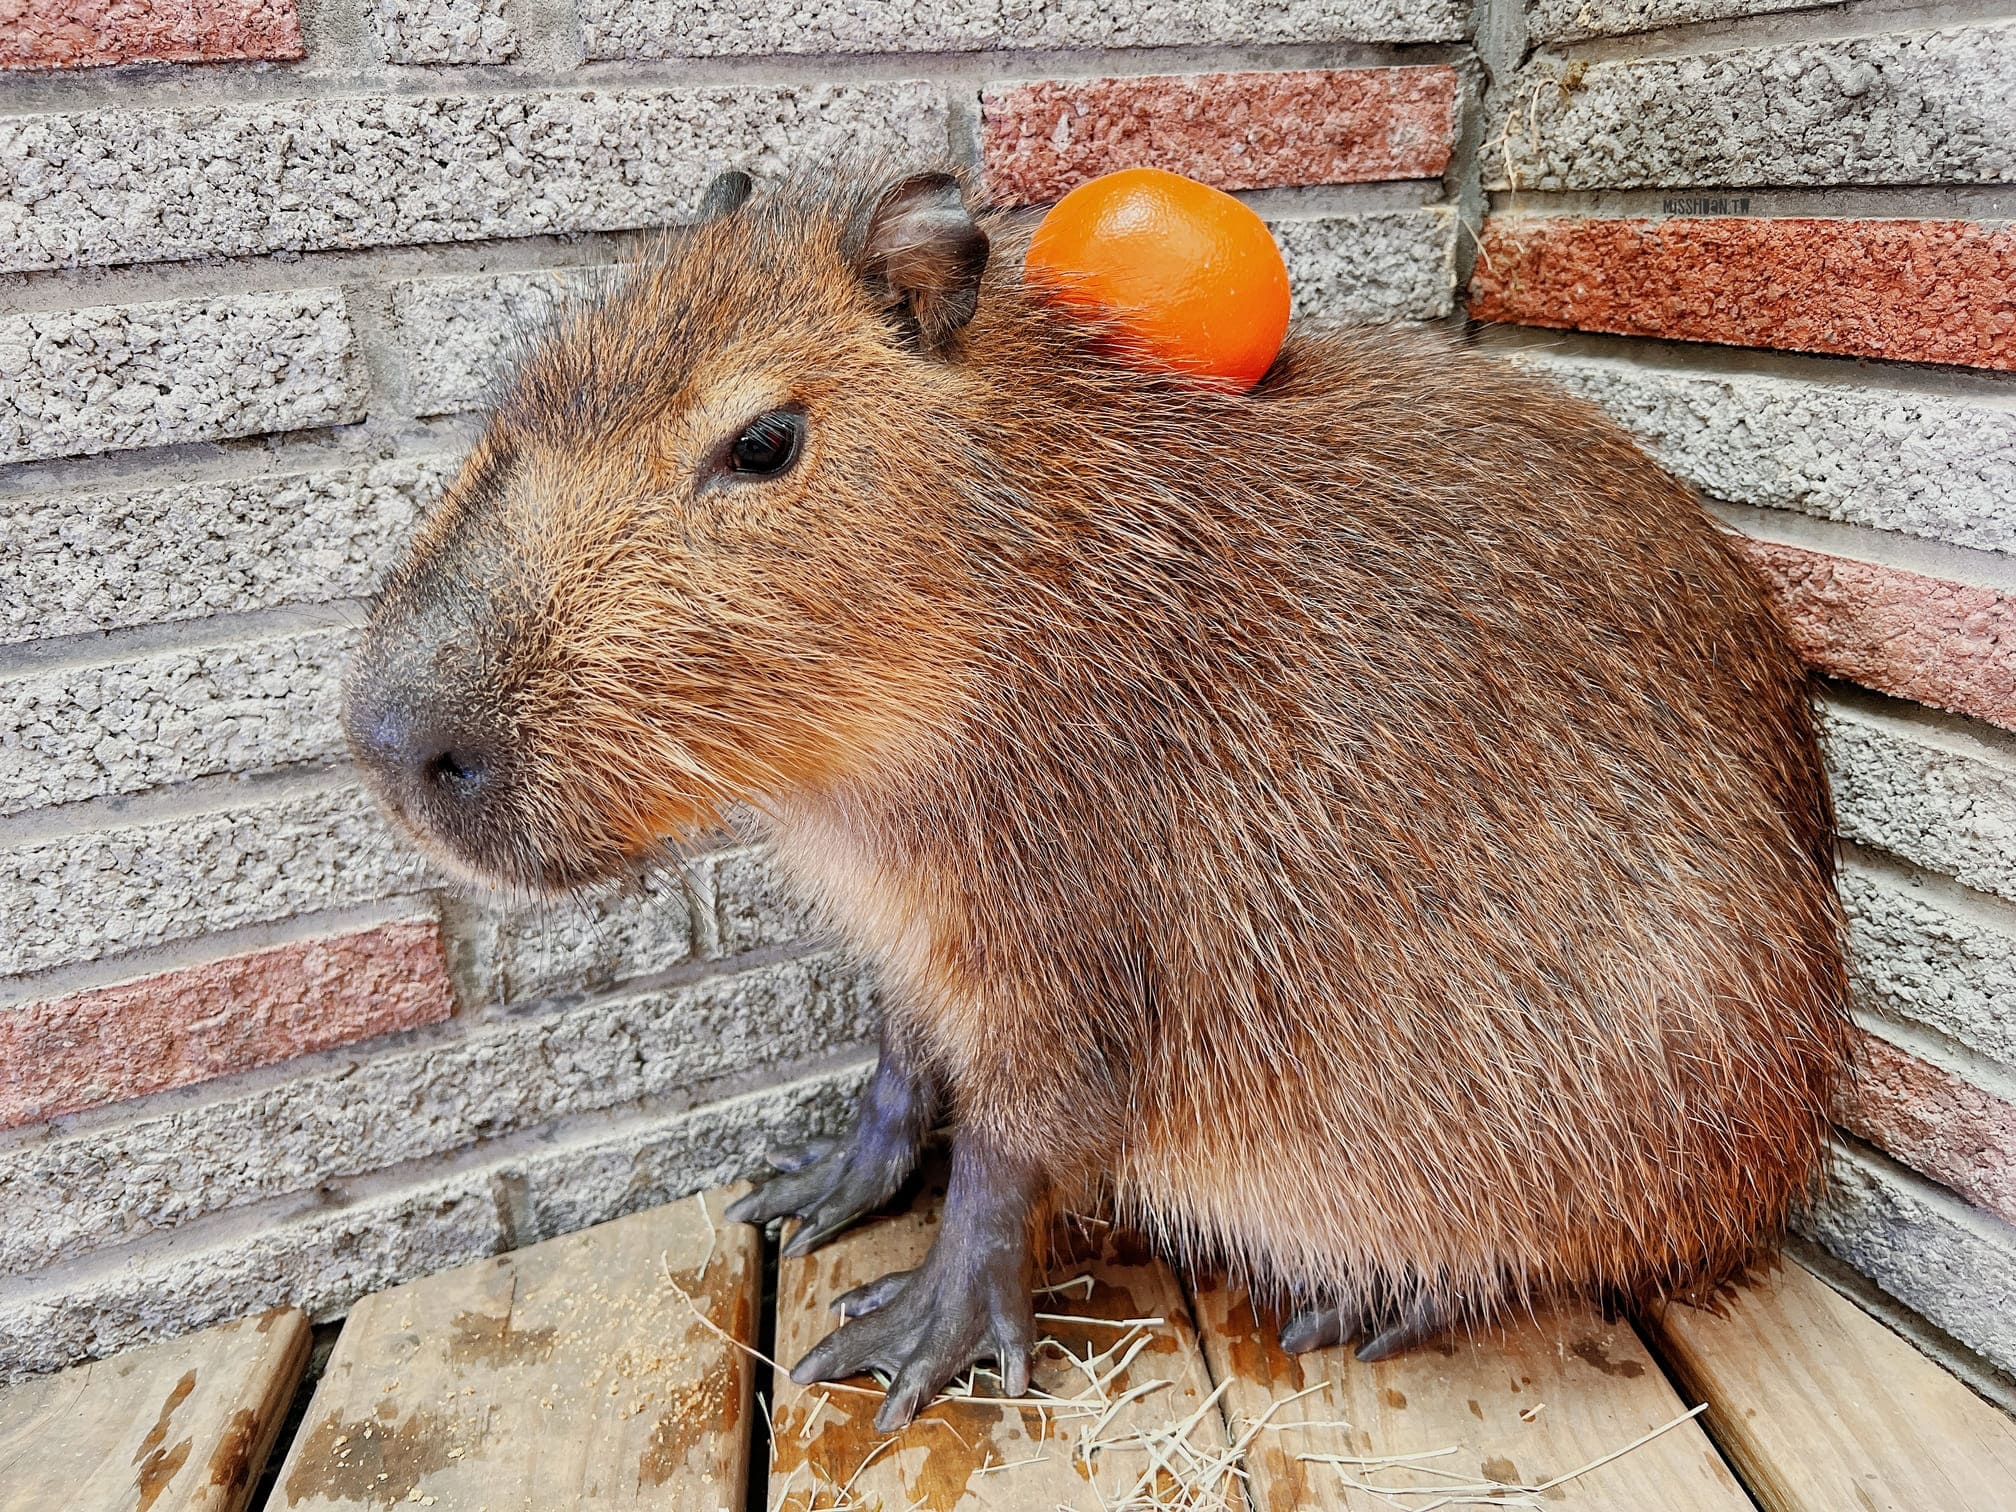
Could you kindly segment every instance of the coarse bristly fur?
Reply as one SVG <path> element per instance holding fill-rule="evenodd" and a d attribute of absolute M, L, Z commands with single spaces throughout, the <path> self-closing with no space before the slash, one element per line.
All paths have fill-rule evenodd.
<path fill-rule="evenodd" d="M 380 605 L 357 680 L 415 666 L 510 752 L 496 815 L 467 831 L 420 825 L 434 849 L 480 875 L 554 889 L 609 875 L 746 805 L 786 871 L 871 961 L 953 1096 L 953 1117 L 1035 1164 L 1059 1192 L 1101 1189 L 1177 1247 L 1303 1294 L 1428 1299 L 1460 1318 L 1563 1293 L 1643 1297 L 1711 1284 L 1742 1264 L 1816 1176 L 1847 1031 L 1831 813 L 1805 678 L 1760 589 L 1693 498 L 1596 410 L 1433 333 L 1296 329 L 1264 382 L 1243 396 L 1147 373 L 1021 283 L 1014 231 L 999 218 L 976 316 L 941 352 L 919 352 L 863 287 L 848 237 L 878 187 L 846 178 L 824 189 L 804 180 L 667 240 L 606 303 L 565 319 L 526 367 Z M 803 461 L 760 487 L 696 488 L 703 461 L 755 415 L 791 403 L 809 417 Z"/>

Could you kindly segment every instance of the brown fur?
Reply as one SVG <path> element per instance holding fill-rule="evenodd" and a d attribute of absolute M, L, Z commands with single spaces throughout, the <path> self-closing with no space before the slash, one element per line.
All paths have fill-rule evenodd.
<path fill-rule="evenodd" d="M 546 887 L 603 877 L 747 804 L 785 867 L 868 957 L 953 1090 L 956 1117 L 1039 1164 L 1061 1191 L 1101 1186 L 1177 1244 L 1310 1291 L 1431 1300 L 1468 1315 L 1556 1292 L 1651 1294 L 1714 1281 L 1742 1262 L 1814 1176 L 1846 1033 L 1830 810 L 1803 676 L 1759 589 L 1694 500 L 1596 411 L 1432 334 L 1296 331 L 1270 377 L 1241 398 L 1143 374 L 1021 286 L 1003 225 L 975 318 L 943 360 L 905 348 L 850 263 L 844 240 L 867 190 L 772 195 L 668 244 L 607 306 L 574 316 L 531 361 L 379 611 L 380 643 L 457 596 L 464 681 L 514 750 L 511 823 L 489 839 L 431 838 L 477 872 Z M 695 495 L 697 461 L 755 413 L 790 399 L 812 416 L 805 459 L 773 484 Z"/>

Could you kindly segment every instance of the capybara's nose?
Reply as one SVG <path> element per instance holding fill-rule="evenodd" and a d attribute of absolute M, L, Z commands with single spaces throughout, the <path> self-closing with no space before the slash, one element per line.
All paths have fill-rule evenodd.
<path fill-rule="evenodd" d="M 491 781 L 491 765 L 485 753 L 464 742 L 436 751 L 422 759 L 423 780 L 432 788 L 452 801 L 467 802 L 478 799 Z"/>
<path fill-rule="evenodd" d="M 345 716 L 355 755 L 385 789 L 411 805 L 438 811 L 465 808 L 479 803 L 495 784 L 498 763 L 489 742 L 465 722 L 428 717 L 395 691 L 354 692 Z"/>

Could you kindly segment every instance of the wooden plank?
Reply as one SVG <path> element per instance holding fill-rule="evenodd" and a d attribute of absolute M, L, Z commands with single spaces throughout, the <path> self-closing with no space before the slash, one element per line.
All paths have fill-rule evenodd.
<path fill-rule="evenodd" d="M 277 1309 L 18 1385 L 0 1394 L 0 1512 L 191 1512 L 236 1512 L 245 1507 L 309 1358 L 311 1332 L 305 1317 L 294 1308 Z"/>
<path fill-rule="evenodd" d="M 1392 1512 L 1395 1507 L 1420 1508 L 1446 1494 L 1452 1507 L 1475 1506 L 1480 1495 L 1583 1512 L 1747 1512 L 1753 1506 L 1696 1422 L 1683 1422 L 1601 1466 L 1542 1491 L 1546 1483 L 1629 1446 L 1687 1411 L 1637 1336 L 1626 1323 L 1608 1324 L 1591 1310 L 1571 1307 L 1469 1338 L 1449 1338 L 1377 1364 L 1361 1364 L 1344 1348 L 1291 1357 L 1279 1350 L 1273 1319 L 1258 1321 L 1245 1291 L 1214 1282 L 1198 1286 L 1194 1299 L 1200 1333 L 1215 1376 L 1235 1376 L 1225 1401 L 1235 1440 L 1255 1424 L 1246 1458 L 1253 1512 Z M 1428 1456 L 1400 1465 L 1341 1464 L 1300 1458 L 1311 1454 L 1368 1460 L 1392 1456 Z M 1384 1488 L 1380 1494 L 1352 1488 L 1347 1481 Z"/>
<path fill-rule="evenodd" d="M 1060 1233 L 1060 1252 L 1049 1273 L 1053 1284 L 1091 1278 L 1038 1299 L 1040 1312 L 1109 1320 L 1162 1319 L 1139 1328 L 1041 1318 L 1032 1387 L 1051 1396 L 1109 1402 L 1157 1380 L 1168 1382 L 1102 1419 L 1103 1409 L 941 1400 L 902 1433 L 884 1438 L 872 1426 L 880 1391 L 793 1385 L 781 1371 L 775 1377 L 769 1502 L 770 1512 L 812 1512 L 816 1509 L 926 1509 L 930 1512 L 1118 1507 L 1153 1463 L 1145 1446 L 1120 1441 L 1145 1433 L 1162 1439 L 1194 1417 L 1186 1442 L 1204 1459 L 1223 1456 L 1223 1430 L 1182 1293 L 1171 1272 L 1133 1239 L 1096 1227 Z M 920 1262 L 933 1236 L 941 1185 L 930 1184 L 912 1212 L 866 1224 L 806 1259 L 781 1262 L 776 1357 L 787 1368 L 837 1324 L 830 1300 L 855 1286 Z M 1222 1473 L 1190 1464 L 1182 1450 L 1163 1450 L 1188 1468 L 1187 1479 L 1158 1478 L 1164 1494 L 1201 1491 L 1207 1479 L 1231 1486 Z M 1091 1383 L 1139 1344 L 1134 1360 L 1094 1392 Z M 973 1379 L 975 1396 L 998 1392 L 998 1382 L 983 1372 Z M 1092 1356 L 1091 1372 L 1063 1358 L 1067 1350 L 1080 1361 Z M 1104 1448 L 1083 1449 L 1093 1431 Z"/>
<path fill-rule="evenodd" d="M 1709 1428 L 1770 1512 L 2006 1512 L 2016 1509 L 2016 1424 L 1805 1268 L 1787 1259 L 1774 1271 L 1724 1291 L 1705 1309 L 1674 1305 L 1648 1323 L 1668 1361 L 1687 1389 L 1709 1402 Z"/>
<path fill-rule="evenodd" d="M 554 1512 L 572 1508 L 647 1507 L 712 1512 L 742 1505 L 752 1416 L 753 1365 L 701 1320 L 752 1344 L 760 1305 L 760 1238 L 751 1228 L 722 1221 L 725 1193 L 648 1211 L 368 1297 L 351 1312 L 279 1479 L 273 1505 L 288 1512 L 349 1512 L 412 1502 L 444 1512 Z"/>

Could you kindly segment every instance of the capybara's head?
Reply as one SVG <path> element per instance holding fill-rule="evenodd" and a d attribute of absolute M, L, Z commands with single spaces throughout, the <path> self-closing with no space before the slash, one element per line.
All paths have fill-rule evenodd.
<path fill-rule="evenodd" d="M 740 174 L 718 180 L 699 221 L 637 264 L 607 300 L 564 316 L 518 373 L 471 456 L 382 592 L 347 682 L 345 724 L 357 758 L 382 802 L 442 863 L 466 875 L 543 893 L 626 872 L 668 840 L 716 827 L 726 807 L 844 783 L 944 714 L 956 687 L 942 620 L 964 562 L 951 529 L 970 455 L 956 423 L 962 329 L 974 313 L 990 244 L 950 175 L 925 173 L 885 185 L 805 184 L 751 198 Z"/>

